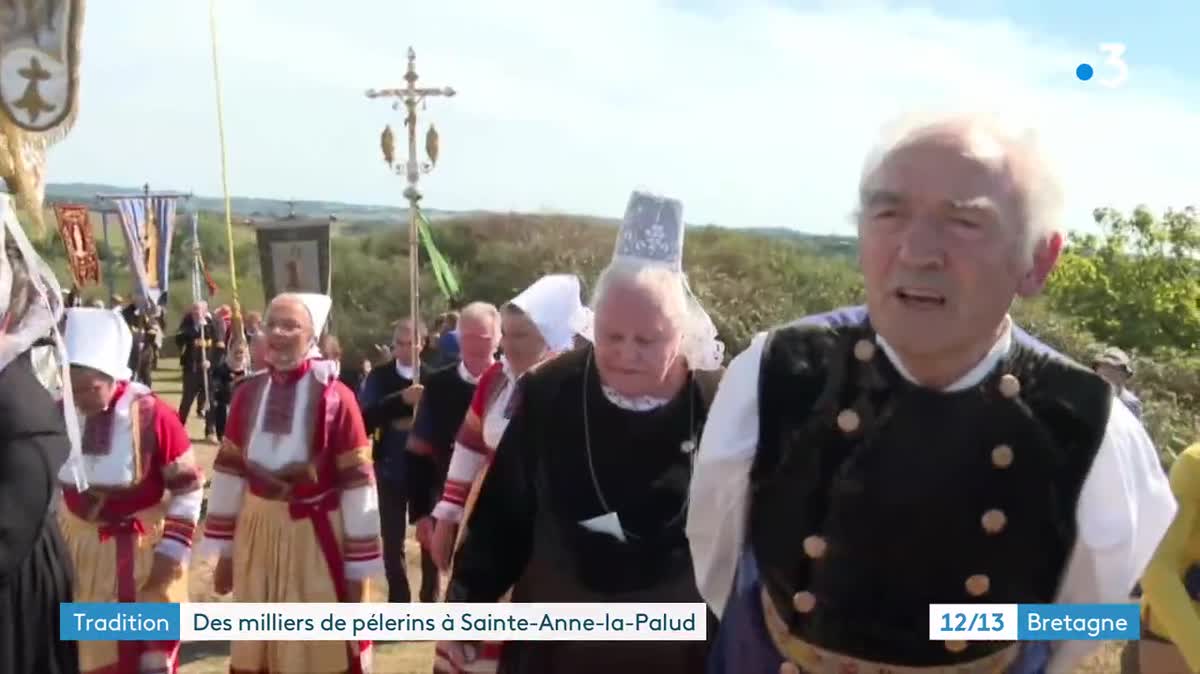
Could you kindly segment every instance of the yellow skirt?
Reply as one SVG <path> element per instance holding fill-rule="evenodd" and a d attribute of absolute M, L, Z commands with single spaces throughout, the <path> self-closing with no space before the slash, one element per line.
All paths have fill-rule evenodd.
<path fill-rule="evenodd" d="M 336 590 L 311 519 L 292 519 L 287 502 L 263 499 L 248 492 L 237 521 L 233 547 L 233 601 L 252 603 L 338 603 Z M 353 670 L 351 657 L 357 658 L 357 671 L 369 672 L 370 648 L 361 648 L 359 642 L 324 641 L 232 641 L 229 674 L 344 674 Z M 326 513 L 339 546 L 344 538 L 340 510 Z"/>
<path fill-rule="evenodd" d="M 134 514 L 143 527 L 143 533 L 128 533 L 132 560 L 132 578 L 127 568 L 125 579 L 119 575 L 118 546 L 123 534 L 114 534 L 101 541 L 100 524 L 81 519 L 64 507 L 59 510 L 59 524 L 73 563 L 74 575 L 74 601 L 82 603 L 113 603 L 118 601 L 118 589 L 122 584 L 137 591 L 145 584 L 151 572 L 156 546 L 161 538 L 165 511 L 161 504 Z M 82 674 L 125 674 L 119 664 L 123 642 L 105 642 L 90 641 L 77 643 Z M 178 665 L 178 642 L 124 642 L 124 648 L 133 650 L 138 661 L 138 672 L 175 672 Z M 188 601 L 187 571 L 185 567 L 168 586 L 166 596 L 161 598 L 174 604 Z"/>

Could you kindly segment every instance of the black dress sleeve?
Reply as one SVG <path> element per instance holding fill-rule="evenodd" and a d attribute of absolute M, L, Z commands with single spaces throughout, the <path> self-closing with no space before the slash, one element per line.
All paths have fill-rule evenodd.
<path fill-rule="evenodd" d="M 26 353 L 0 372 L 0 585 L 24 562 L 43 525 L 56 484 L 56 471 L 69 452 L 69 445 L 56 404 L 35 377 L 29 358 Z"/>
<path fill-rule="evenodd" d="M 520 578 L 530 558 L 537 502 L 534 484 L 538 446 L 536 414 L 539 400 L 523 383 L 513 396 L 520 396 L 520 402 L 501 440 L 468 520 L 462 544 L 455 557 L 452 576 L 447 591 L 447 602 L 493 602 L 499 600 Z"/>

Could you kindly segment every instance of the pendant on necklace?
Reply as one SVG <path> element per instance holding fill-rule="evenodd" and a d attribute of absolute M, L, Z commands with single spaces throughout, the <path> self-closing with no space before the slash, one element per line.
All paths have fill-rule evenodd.
<path fill-rule="evenodd" d="M 696 444 L 693 439 L 689 439 L 681 442 L 680 447 L 681 452 L 686 454 L 690 454 L 694 452 L 696 448 Z"/>

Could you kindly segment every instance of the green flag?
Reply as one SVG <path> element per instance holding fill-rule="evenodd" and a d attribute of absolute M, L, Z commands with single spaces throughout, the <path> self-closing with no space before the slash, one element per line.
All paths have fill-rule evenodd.
<path fill-rule="evenodd" d="M 421 211 L 417 211 L 419 232 L 437 283 L 443 295 L 449 300 L 457 298 L 461 291 L 459 283 L 451 267 L 437 248 L 433 239 L 431 226 Z"/>

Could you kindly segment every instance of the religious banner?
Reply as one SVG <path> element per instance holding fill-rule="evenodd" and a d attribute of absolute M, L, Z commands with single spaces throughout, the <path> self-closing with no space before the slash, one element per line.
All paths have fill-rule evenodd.
<path fill-rule="evenodd" d="M 64 244 L 70 269 L 75 287 L 80 289 L 99 284 L 101 279 L 100 263 L 90 220 L 89 209 L 86 205 L 62 204 L 54 207 L 58 223 L 60 236 Z"/>
<path fill-rule="evenodd" d="M 23 130 L 33 132 L 46 132 L 67 122 L 77 108 L 80 36 L 83 18 L 84 0 L 15 0 L 0 3 L 0 108 L 6 117 Z"/>
<path fill-rule="evenodd" d="M 135 278 L 139 295 L 150 304 L 159 304 L 161 298 L 168 290 L 170 254 L 176 207 L 176 197 L 149 197 L 131 196 L 112 199 L 118 210 L 127 247 L 129 264 Z"/>
<path fill-rule="evenodd" d="M 218 293 L 219 289 L 208 270 L 203 257 L 198 230 L 198 213 L 192 213 L 191 229 L 194 260 L 192 268 L 192 288 L 193 302 L 208 301 Z"/>
<path fill-rule="evenodd" d="M 283 292 L 307 292 L 329 294 L 331 285 L 331 222 L 328 218 L 308 219 L 289 216 L 278 220 L 256 224 L 258 246 L 262 271 L 263 287 L 266 301 Z"/>

